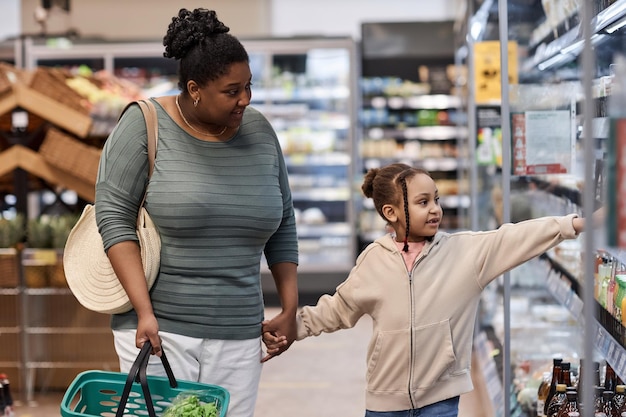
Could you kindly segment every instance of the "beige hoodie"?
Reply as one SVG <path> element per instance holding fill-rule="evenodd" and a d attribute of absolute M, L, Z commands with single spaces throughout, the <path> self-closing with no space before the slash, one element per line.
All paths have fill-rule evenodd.
<path fill-rule="evenodd" d="M 412 271 L 408 271 L 402 257 L 391 236 L 387 235 L 370 244 L 360 255 L 348 278 L 338 286 L 335 295 L 323 295 L 315 306 L 304 306 L 298 314 L 298 340 L 322 333 L 353 327 L 362 315 L 370 315 L 373 320 L 373 334 L 368 346 L 366 408 L 373 411 L 398 411 L 418 408 L 471 391 L 473 387 L 470 372 L 473 332 L 481 292 L 487 284 L 508 270 L 546 251 L 564 240 L 577 237 L 571 221 L 576 215 L 560 217 L 545 217 L 502 226 L 497 230 L 482 232 L 437 233 L 432 242 L 427 243 L 414 265 Z"/>

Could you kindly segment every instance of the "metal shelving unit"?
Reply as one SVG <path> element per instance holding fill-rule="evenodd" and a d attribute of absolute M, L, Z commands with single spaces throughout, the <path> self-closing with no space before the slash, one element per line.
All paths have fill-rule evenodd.
<path fill-rule="evenodd" d="M 468 50 L 472 51 L 471 43 L 495 38 L 518 41 L 527 55 L 520 59 L 519 71 L 520 89 L 526 84 L 536 84 L 548 87 L 576 79 L 581 94 L 575 94 L 575 127 L 571 133 L 575 138 L 575 165 L 567 175 L 530 175 L 522 177 L 512 175 L 510 156 L 514 150 L 510 122 L 513 112 L 520 111 L 512 106 L 509 93 L 516 89 L 505 80 L 501 82 L 502 91 L 501 116 L 503 131 L 503 164 L 500 180 L 502 184 L 505 222 L 511 219 L 512 197 L 517 191 L 530 189 L 541 194 L 531 201 L 534 217 L 545 215 L 561 215 L 573 212 L 591 214 L 598 205 L 606 203 L 598 193 L 601 179 L 607 173 L 601 171 L 605 158 L 608 119 L 603 114 L 607 97 L 598 97 L 597 87 L 607 79 L 614 52 L 626 52 L 618 34 L 626 19 L 626 0 L 605 2 L 599 7 L 600 1 L 578 2 L 579 8 L 549 30 L 545 30 L 546 19 L 539 1 L 485 1 L 467 23 L 468 32 L 473 27 Z M 541 292 L 549 294 L 552 301 L 566 311 L 576 326 L 568 330 L 573 343 L 565 350 L 575 357 L 606 360 L 622 379 L 626 376 L 626 351 L 623 336 L 624 330 L 594 298 L 594 259 L 597 250 L 601 248 L 623 264 L 625 258 L 623 250 L 607 247 L 603 231 L 587 233 L 573 244 L 564 243 L 561 249 L 546 254 L 534 262 L 533 281 L 546 281 Z M 501 314 L 503 325 L 501 342 L 506 348 L 502 355 L 502 392 L 506 394 L 499 397 L 500 415 L 523 415 L 513 395 L 513 363 L 518 364 L 520 357 L 514 357 L 517 351 L 527 351 L 530 340 L 516 338 L 513 326 L 519 312 L 512 304 L 514 296 L 518 295 L 507 274 L 500 289 L 503 302 Z M 544 340 L 535 350 L 542 348 L 541 356 L 547 364 L 553 355 L 563 355 L 563 351 L 545 351 L 550 341 Z M 593 394 L 590 390 L 580 394 L 581 402 L 590 404 Z M 526 27 L 544 35 L 515 37 L 525 32 Z M 500 59 L 499 73 L 507 73 L 508 61 Z M 500 42 L 500 56 L 506 57 L 508 51 L 506 42 Z M 541 104 L 535 101 L 527 110 L 542 110 Z M 553 203 L 544 209 L 537 207 L 536 201 Z M 470 128 L 470 142 L 476 144 L 475 132 Z M 539 294 L 538 303 L 549 303 L 548 299 Z M 591 375 L 584 374 L 589 378 L 582 383 L 592 386 Z M 523 290 L 529 299 L 532 292 L 528 287 Z M 474 185 L 483 179 L 475 175 L 473 179 Z M 475 58 L 471 52 L 468 58 L 470 65 Z M 500 34 L 494 36 L 496 25 Z M 475 212 L 485 208 L 474 207 Z"/>

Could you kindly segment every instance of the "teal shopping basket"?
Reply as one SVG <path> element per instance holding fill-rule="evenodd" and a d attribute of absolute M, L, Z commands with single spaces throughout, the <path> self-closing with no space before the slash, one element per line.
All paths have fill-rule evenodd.
<path fill-rule="evenodd" d="M 65 392 L 61 405 L 61 417 L 110 417 L 145 416 L 156 417 L 161 415 L 172 403 L 179 394 L 186 393 L 195 393 L 203 403 L 215 402 L 217 406 L 219 417 L 226 417 L 230 397 L 228 391 L 220 386 L 174 379 L 164 354 L 161 358 L 169 377 L 146 376 L 145 371 L 151 348 L 146 342 L 129 374 L 105 371 L 86 371 L 79 374 Z"/>

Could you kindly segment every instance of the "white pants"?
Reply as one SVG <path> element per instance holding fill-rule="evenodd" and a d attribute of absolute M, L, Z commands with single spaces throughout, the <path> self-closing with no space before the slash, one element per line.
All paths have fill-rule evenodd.
<path fill-rule="evenodd" d="M 160 331 L 162 346 L 176 379 L 218 385 L 228 390 L 230 397 L 230 404 L 227 413 L 228 417 L 253 417 L 262 367 L 260 360 L 262 356 L 261 338 L 242 340 L 219 340 L 194 338 Z M 135 329 L 113 331 L 115 347 L 120 363 L 121 372 L 128 373 L 139 352 L 135 345 Z M 148 362 L 147 375 L 166 376 L 161 360 L 153 354 Z"/>

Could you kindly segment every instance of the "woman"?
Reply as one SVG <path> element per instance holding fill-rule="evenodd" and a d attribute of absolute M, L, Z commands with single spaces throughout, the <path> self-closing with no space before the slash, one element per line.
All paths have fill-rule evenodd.
<path fill-rule="evenodd" d="M 161 234 L 161 271 L 151 290 L 147 289 L 135 233 L 136 214 L 146 185 L 148 168 L 145 121 L 139 108 L 134 106 L 127 110 L 105 144 L 101 158 L 96 189 L 97 221 L 109 258 L 133 306 L 130 312 L 113 316 L 111 323 L 122 372 L 127 372 L 138 353 L 137 349 L 149 340 L 156 356 L 164 345 L 176 378 L 224 386 L 232 395 L 228 417 L 253 416 L 262 363 L 261 332 L 264 310 L 260 281 L 260 259 L 264 253 L 276 284 L 282 307 L 281 313 L 271 321 L 278 332 L 292 342 L 295 338 L 295 314 L 298 302 L 296 272 L 298 257 L 294 213 L 285 164 L 276 135 L 268 121 L 250 106 L 252 78 L 246 50 L 210 9 L 181 10 L 173 19 L 164 38 L 165 56 L 179 61 L 179 95 L 152 99 L 157 108 L 159 127 L 156 164 L 146 192 L 146 207 Z M 165 374 L 159 360 L 153 357 L 148 373 Z"/>

